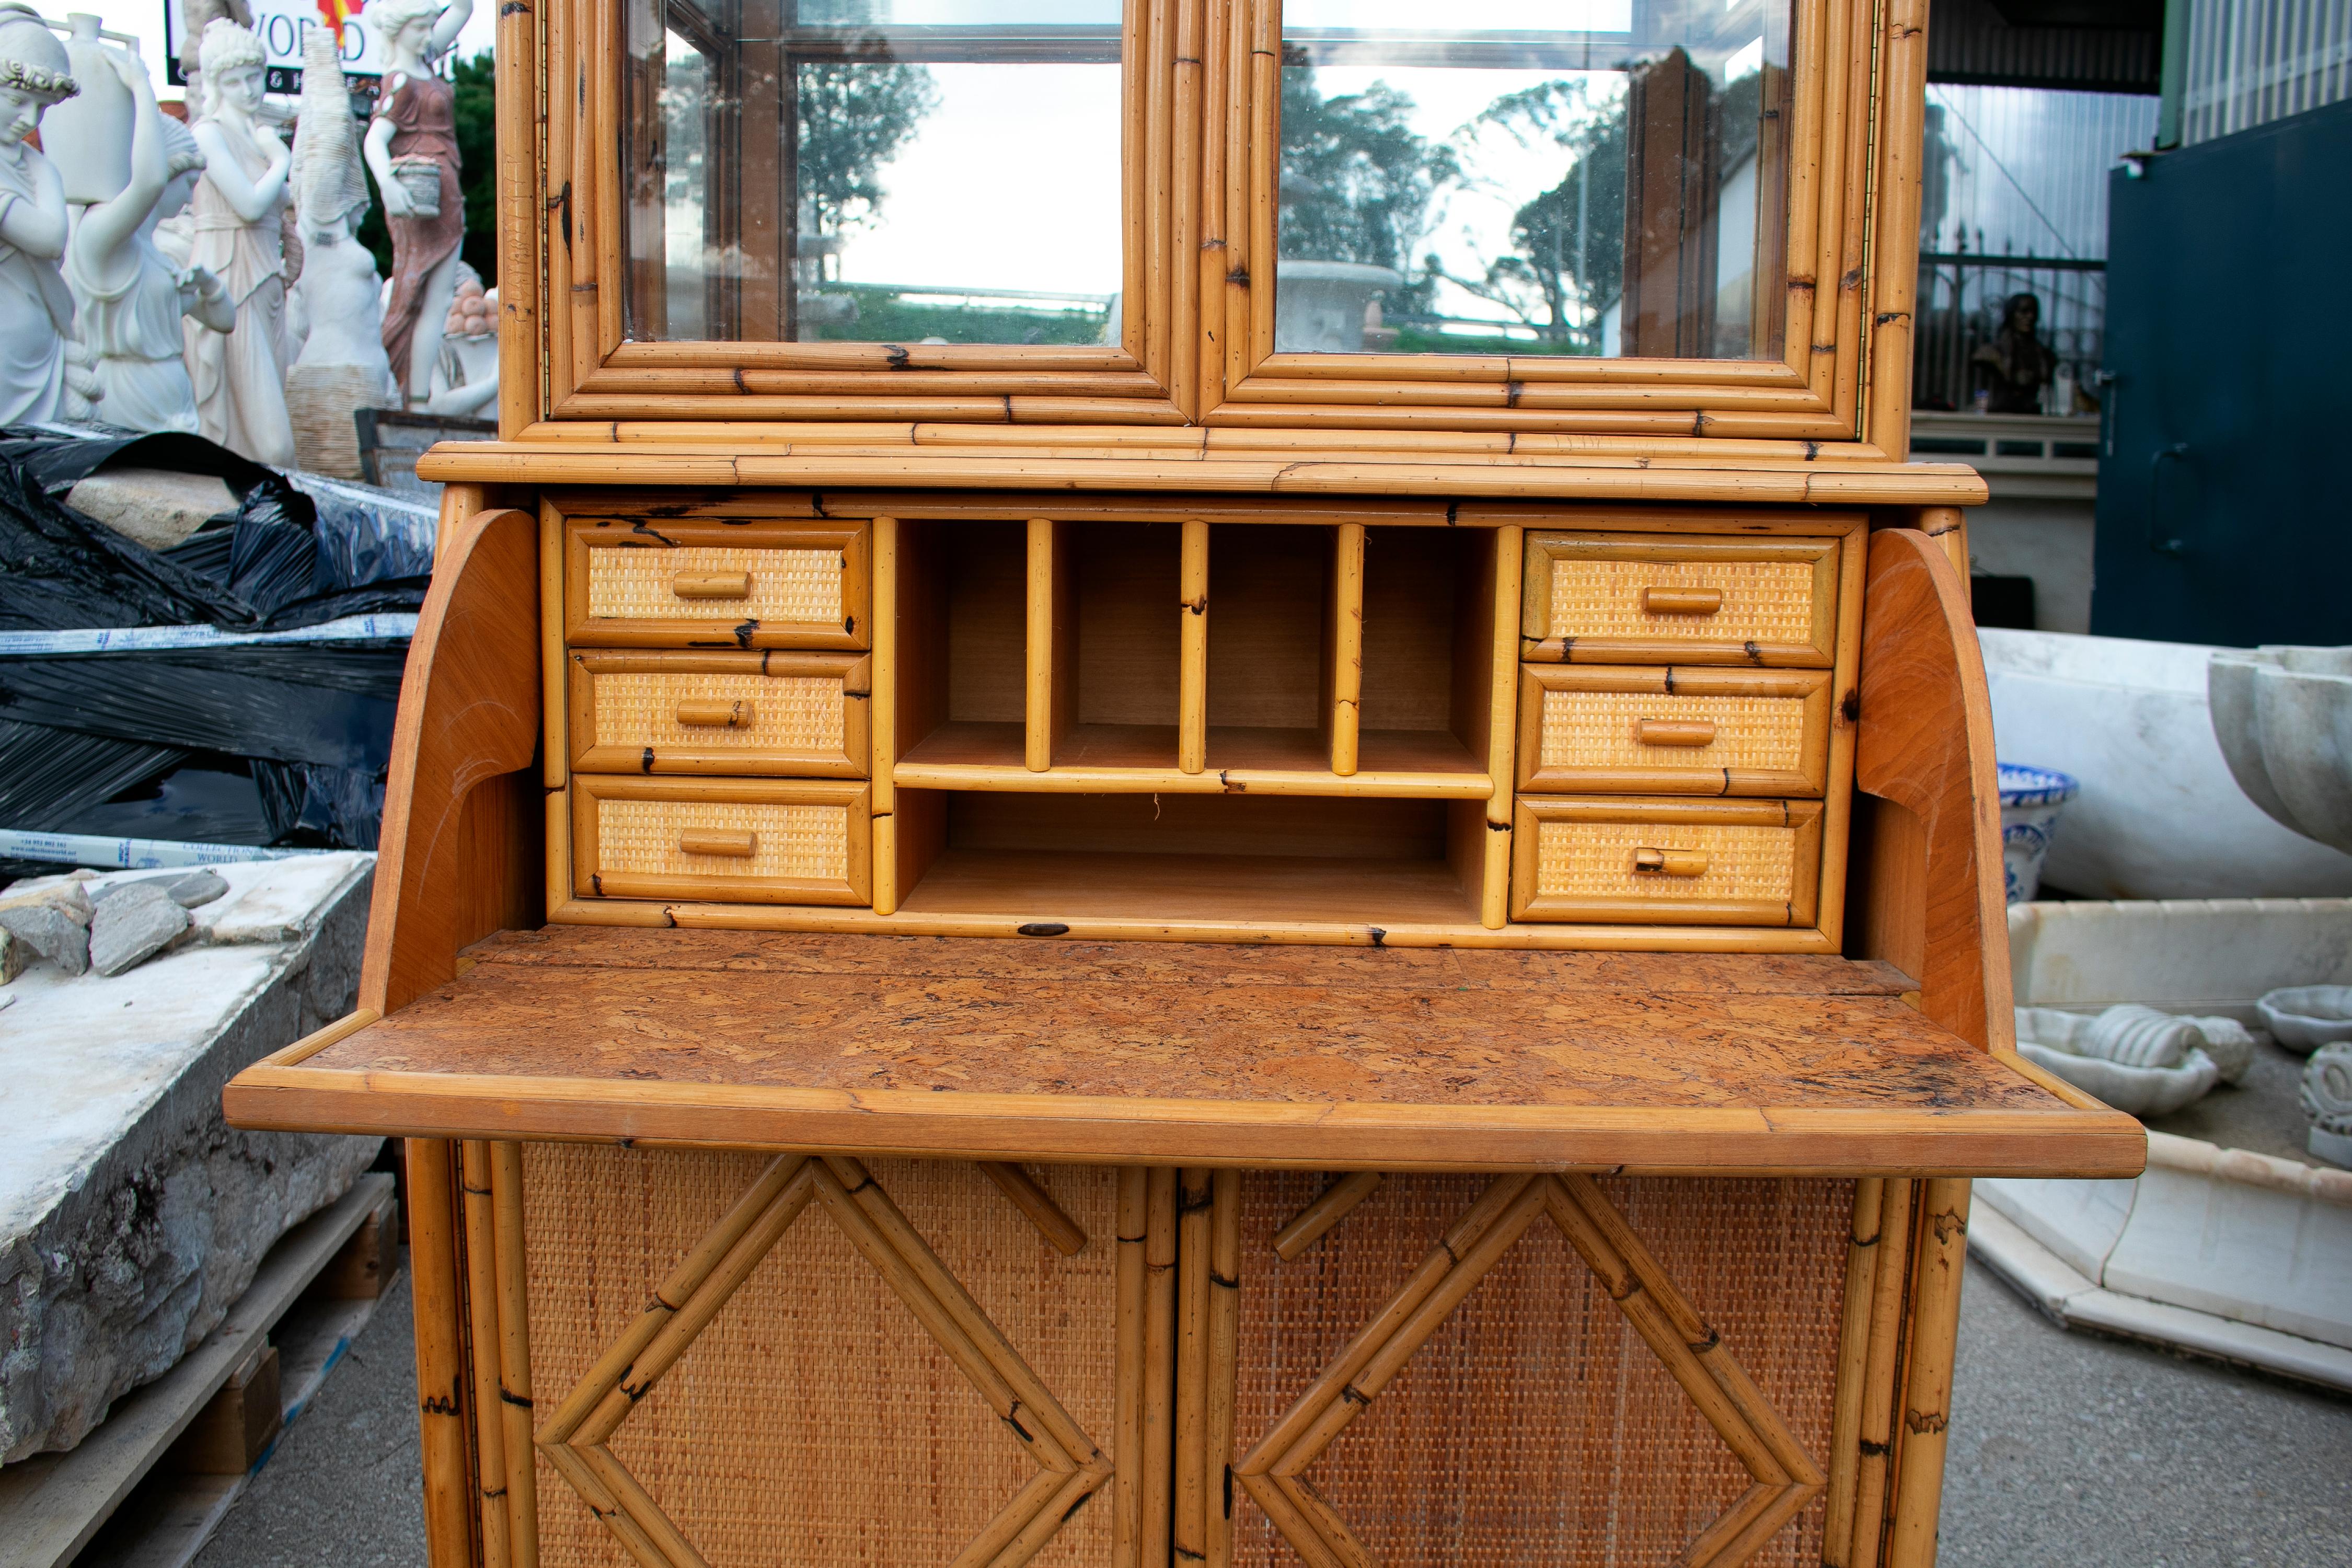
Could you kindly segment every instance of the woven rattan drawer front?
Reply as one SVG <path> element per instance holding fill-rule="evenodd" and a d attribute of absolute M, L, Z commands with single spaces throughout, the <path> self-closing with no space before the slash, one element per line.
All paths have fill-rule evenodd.
<path fill-rule="evenodd" d="M 565 569 L 565 636 L 572 645 L 708 648 L 810 647 L 855 649 L 867 647 L 867 535 L 862 524 L 642 521 L 590 518 L 568 520 Z"/>
<path fill-rule="evenodd" d="M 1717 925 L 1810 926 L 1817 910 L 1822 809 L 1819 803 L 1775 800 L 1741 803 L 1522 796 L 1516 803 L 1511 914 L 1517 920 Z"/>
<path fill-rule="evenodd" d="M 1659 793 L 1722 795 L 1819 795 L 1823 790 L 1829 747 L 1830 675 L 1825 671 L 1762 671 L 1681 667 L 1522 666 L 1518 752 L 1520 790 L 1549 793 Z"/>
<path fill-rule="evenodd" d="M 1601 663 L 1660 662 L 1824 668 L 1833 662 L 1838 538 L 1759 539 L 1530 531 L 1528 536 L 1522 628 L 1528 659 Z"/>
<path fill-rule="evenodd" d="M 861 783 L 804 780 L 656 780 L 582 773 L 572 781 L 575 890 L 577 896 L 830 905 L 863 905 L 870 900 L 869 809 L 867 788 Z"/>
<path fill-rule="evenodd" d="M 570 741 L 574 768 L 584 772 L 864 777 L 869 770 L 870 658 L 856 654 L 632 652 L 574 650 L 570 655 Z"/>

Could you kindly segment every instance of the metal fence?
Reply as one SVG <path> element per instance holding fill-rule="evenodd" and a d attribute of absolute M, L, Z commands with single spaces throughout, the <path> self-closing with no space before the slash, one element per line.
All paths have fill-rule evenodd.
<path fill-rule="evenodd" d="M 1976 351 L 1990 343 L 2000 330 L 2009 299 L 2021 292 L 2033 295 L 2040 303 L 2040 336 L 2059 356 L 2058 386 L 2089 387 L 2104 358 L 2105 261 L 1984 255 L 1962 251 L 1921 254 L 1917 301 L 1918 333 L 1914 360 L 1913 405 L 1924 409 L 1958 410 L 1972 407 L 1979 390 L 1988 384 L 1986 368 L 1976 362 Z M 2053 400 L 2044 405 L 2048 413 L 2073 413 Z"/>
<path fill-rule="evenodd" d="M 2181 128 L 2183 144 L 2194 144 L 2352 97 L 2352 0 L 2192 0 Z"/>

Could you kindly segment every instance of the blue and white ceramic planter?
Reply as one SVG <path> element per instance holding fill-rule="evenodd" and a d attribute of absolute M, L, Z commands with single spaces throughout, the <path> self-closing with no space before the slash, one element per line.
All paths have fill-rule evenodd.
<path fill-rule="evenodd" d="M 1997 764 L 2001 809 L 2003 857 L 2007 902 L 2013 904 L 2034 899 L 2055 822 L 2066 802 L 2076 795 L 2080 786 L 2073 776 L 2052 770 L 2002 763 Z"/>

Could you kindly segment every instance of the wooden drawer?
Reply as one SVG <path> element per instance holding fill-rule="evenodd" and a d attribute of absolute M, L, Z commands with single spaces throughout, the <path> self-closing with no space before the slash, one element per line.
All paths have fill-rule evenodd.
<path fill-rule="evenodd" d="M 1540 792 L 1661 793 L 1724 795 L 1822 795 L 1828 754 L 1831 678 L 1827 671 L 1766 671 L 1684 668 L 1523 665 L 1518 731 L 1518 789 Z"/>
<path fill-rule="evenodd" d="M 870 901 L 869 793 L 863 783 L 795 780 L 656 780 L 582 773 L 571 784 L 576 895 L 765 903 L 856 905 Z"/>
<path fill-rule="evenodd" d="M 1517 802 L 1513 839 L 1512 917 L 1516 920 L 1679 924 L 1810 926 L 1815 921 L 1822 842 L 1822 804 L 1770 800 L 1744 803 L 1521 796 Z"/>
<path fill-rule="evenodd" d="M 1646 662 L 1825 667 L 1833 662 L 1838 538 L 1763 539 L 1530 531 L 1528 537 L 1523 613 L 1524 657 L 1533 660 L 1611 663 Z"/>
<path fill-rule="evenodd" d="M 869 772 L 870 657 L 852 654 L 573 651 L 570 654 L 569 726 L 573 768 L 587 772 L 863 777 Z"/>
<path fill-rule="evenodd" d="M 861 648 L 867 647 L 868 540 L 864 525 L 573 519 L 567 521 L 565 573 L 565 634 L 567 642 L 594 646 L 751 648 L 780 647 Z"/>

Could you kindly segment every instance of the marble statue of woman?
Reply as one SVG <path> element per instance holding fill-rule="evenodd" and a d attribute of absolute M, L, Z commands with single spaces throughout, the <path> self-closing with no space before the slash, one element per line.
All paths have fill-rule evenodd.
<path fill-rule="evenodd" d="M 308 32 L 294 181 L 304 263 L 289 303 L 289 323 L 302 346 L 285 381 L 300 468 L 354 479 L 362 475 L 352 410 L 400 403 L 381 339 L 381 282 L 373 256 L 354 236 L 372 201 L 359 163 L 357 141 L 333 36 L 324 27 Z"/>
<path fill-rule="evenodd" d="M 190 260 L 217 275 L 236 307 L 235 329 L 225 335 L 192 322 L 185 329 L 185 353 L 194 387 L 202 435 L 257 462 L 289 467 L 296 458 L 285 398 L 284 264 L 280 221 L 290 159 L 281 142 L 255 118 L 263 98 L 265 51 L 255 34 L 225 18 L 209 22 L 200 48 L 206 103 L 193 130 L 207 163 L 193 203 L 194 237 Z"/>
<path fill-rule="evenodd" d="M 394 246 L 393 286 L 382 338 L 398 381 L 411 399 L 428 396 L 446 313 L 454 292 L 457 255 L 465 228 L 452 87 L 431 71 L 430 63 L 451 47 L 471 13 L 473 0 L 376 0 L 361 14 L 385 47 L 381 97 L 364 142 L 367 163 L 376 178 Z M 438 203 L 422 202 L 400 176 L 400 165 L 422 168 L 428 162 L 438 166 Z"/>
<path fill-rule="evenodd" d="M 66 395 L 66 344 L 73 327 L 73 301 L 58 267 L 68 236 L 68 209 L 61 178 L 47 159 L 26 141 L 48 106 L 76 93 L 64 48 L 34 13 L 19 5 L 0 6 L 0 425 L 58 418 Z"/>
<path fill-rule="evenodd" d="M 107 49 L 101 58 L 131 91 L 132 120 L 128 184 L 112 199 L 89 205 L 76 226 L 62 270 L 79 308 L 79 339 L 92 357 L 95 378 L 102 394 L 96 416 L 109 425 L 137 431 L 199 430 L 194 390 L 184 359 L 183 314 L 215 334 L 228 332 L 236 324 L 236 310 L 220 280 L 201 266 L 177 270 L 155 248 L 154 226 L 187 207 L 206 161 L 191 132 L 159 113 L 144 65 L 127 54 Z"/>

